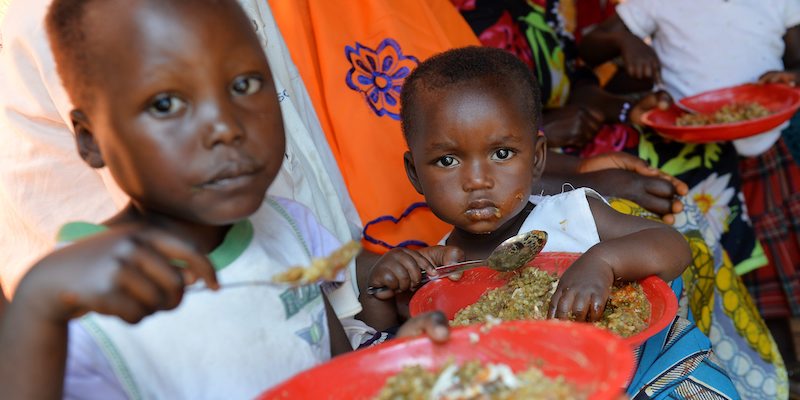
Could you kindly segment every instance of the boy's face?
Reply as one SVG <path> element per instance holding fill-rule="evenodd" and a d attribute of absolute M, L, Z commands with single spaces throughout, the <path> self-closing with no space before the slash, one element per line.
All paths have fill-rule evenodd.
<path fill-rule="evenodd" d="M 98 76 L 91 90 L 94 97 L 93 105 L 73 113 L 81 154 L 93 167 L 108 166 L 117 182 L 140 210 L 162 214 L 201 224 L 222 225 L 247 217 L 259 207 L 267 189 L 279 170 L 284 155 L 285 141 L 280 108 L 267 62 L 250 23 L 236 5 L 228 2 L 172 2 L 168 5 L 153 1 L 92 2 L 93 10 L 86 17 L 90 48 L 87 53 L 96 57 Z"/>
<path fill-rule="evenodd" d="M 420 92 L 415 109 L 415 130 L 409 142 L 410 152 L 406 153 L 406 168 L 410 179 L 418 191 L 425 196 L 427 203 L 438 217 L 446 222 L 471 233 L 491 233 L 511 220 L 526 206 L 535 179 L 539 179 L 544 163 L 544 140 L 538 138 L 532 116 L 522 115 L 521 108 L 514 99 L 484 85 L 472 85 L 448 91 Z"/>

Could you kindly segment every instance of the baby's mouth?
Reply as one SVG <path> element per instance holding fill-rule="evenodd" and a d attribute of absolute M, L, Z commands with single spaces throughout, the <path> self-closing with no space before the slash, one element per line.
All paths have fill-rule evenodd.
<path fill-rule="evenodd" d="M 488 201 L 477 201 L 469 204 L 467 210 L 463 213 L 470 221 L 481 221 L 495 219 L 499 219 L 503 216 L 501 210 L 492 203 Z"/>

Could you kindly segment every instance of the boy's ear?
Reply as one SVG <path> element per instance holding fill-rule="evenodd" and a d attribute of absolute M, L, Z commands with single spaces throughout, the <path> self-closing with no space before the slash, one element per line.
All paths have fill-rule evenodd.
<path fill-rule="evenodd" d="M 421 185 L 418 178 L 413 158 L 409 150 L 404 153 L 404 164 L 407 176 L 412 185 L 418 193 L 424 195 Z"/>
<path fill-rule="evenodd" d="M 75 133 L 76 141 L 79 153 L 86 163 L 93 168 L 101 168 L 106 166 L 94 135 L 88 117 L 80 109 L 75 109 L 70 112 L 70 117 Z"/>
<path fill-rule="evenodd" d="M 547 140 L 542 131 L 538 131 L 535 141 L 534 151 L 533 172 L 534 179 L 538 181 L 541 177 L 544 171 L 545 167 L 547 151 Z"/>

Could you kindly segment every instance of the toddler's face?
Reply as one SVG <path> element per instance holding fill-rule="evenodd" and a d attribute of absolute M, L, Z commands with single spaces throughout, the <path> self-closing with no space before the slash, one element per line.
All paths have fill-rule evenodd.
<path fill-rule="evenodd" d="M 88 116 L 88 125 L 99 147 L 99 152 L 118 183 L 139 208 L 209 225 L 227 224 L 246 217 L 257 210 L 283 159 L 285 143 L 281 113 L 268 65 L 249 20 L 227 2 L 175 2 L 162 6 L 154 2 L 132 2 L 130 7 L 120 7 L 118 2 L 94 2 L 103 19 L 89 17 L 91 32 L 99 38 L 90 41 L 95 47 L 90 53 L 100 55 L 98 85 L 94 90 L 95 104 Z"/>
<path fill-rule="evenodd" d="M 544 140 L 538 140 L 531 116 L 520 115 L 520 107 L 508 96 L 493 89 L 482 87 L 466 87 L 446 92 L 444 90 L 420 93 L 415 131 L 409 142 L 410 152 L 405 156 L 410 178 L 418 191 L 424 195 L 433 212 L 442 220 L 471 233 L 488 233 L 496 230 L 514 218 L 527 203 L 538 168 L 544 157 Z"/>

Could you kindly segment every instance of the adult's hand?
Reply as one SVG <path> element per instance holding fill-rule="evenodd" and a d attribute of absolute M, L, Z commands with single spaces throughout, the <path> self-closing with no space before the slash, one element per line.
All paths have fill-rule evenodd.
<path fill-rule="evenodd" d="M 644 208 L 661 216 L 664 222 L 670 224 L 674 222 L 674 214 L 683 211 L 683 204 L 677 196 L 682 196 L 688 194 L 688 186 L 680 180 L 649 166 L 642 159 L 626 153 L 617 152 L 599 155 L 581 160 L 577 171 L 592 182 L 592 187 L 604 195 L 624 198 L 635 202 Z"/>
<path fill-rule="evenodd" d="M 673 104 L 673 100 L 667 92 L 663 90 L 659 90 L 648 94 L 639 100 L 631 109 L 629 115 L 629 121 L 637 125 L 642 125 L 642 117 L 644 113 L 652 109 L 657 108 L 664 110 L 668 109 Z"/>
<path fill-rule="evenodd" d="M 547 138 L 548 146 L 552 148 L 568 146 L 581 147 L 592 140 L 602 125 L 603 121 L 603 117 L 602 113 L 580 106 L 572 104 L 556 109 L 547 111 L 543 117 L 544 121 L 543 130 Z"/>

